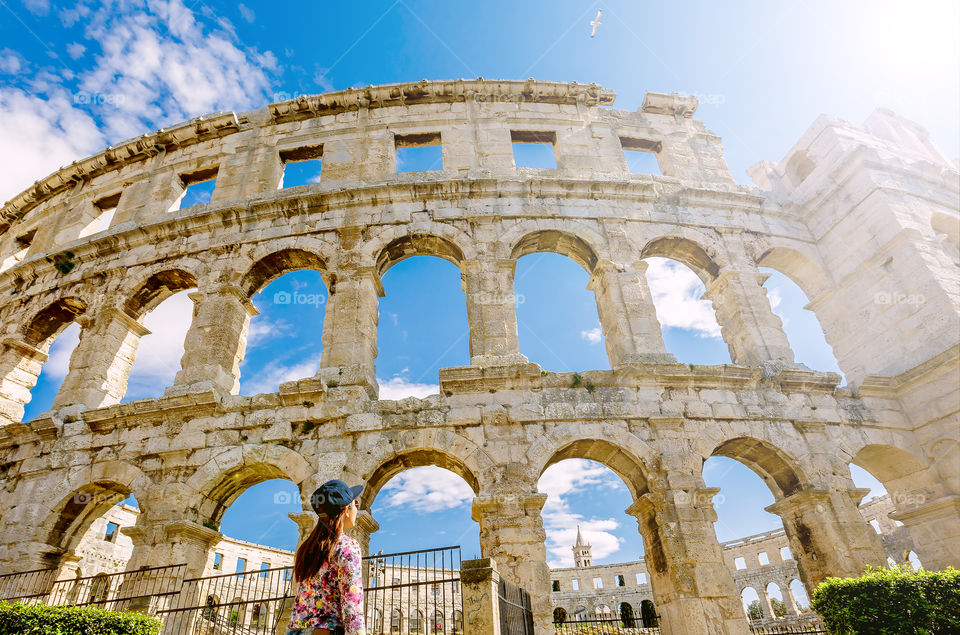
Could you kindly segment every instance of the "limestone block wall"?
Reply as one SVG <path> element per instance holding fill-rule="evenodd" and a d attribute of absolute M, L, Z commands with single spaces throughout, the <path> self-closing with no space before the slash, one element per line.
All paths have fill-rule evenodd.
<path fill-rule="evenodd" d="M 956 167 L 941 162 L 916 129 L 882 113 L 866 129 L 821 119 L 801 142 L 815 168 L 794 157 L 759 174 L 764 190 L 735 185 L 725 164 L 719 139 L 694 118 L 696 99 L 650 92 L 638 112 L 613 110 L 614 93 L 593 84 L 458 80 L 372 87 L 293 99 L 245 113 L 216 113 L 130 140 L 43 178 L 0 208 L 0 489 L 18 505 L 0 511 L 0 569 L 66 565 L 91 521 L 134 492 L 143 510 L 128 534 L 136 547 L 128 567 L 189 562 L 194 575 L 207 563 L 223 510 L 248 486 L 270 478 L 288 478 L 306 492 L 331 476 L 367 482 L 366 511 L 387 478 L 412 465 L 436 464 L 454 470 L 472 484 L 483 557 L 493 557 L 503 574 L 531 588 L 549 588 L 536 479 L 549 464 L 570 456 L 599 460 L 621 475 L 635 499 L 629 510 L 649 547 L 651 587 L 664 621 L 692 632 L 746 632 L 734 584 L 712 530 L 714 490 L 704 487 L 701 462 L 714 454 L 736 458 L 755 470 L 770 486 L 801 576 L 808 584 L 885 561 L 881 540 L 858 513 L 848 463 L 864 466 L 884 483 L 923 563 L 933 568 L 957 563 L 960 546 L 960 469 L 956 464 L 960 343 L 949 327 L 957 308 L 950 289 Z M 470 331 L 470 365 L 440 370 L 441 394 L 423 400 L 378 401 L 376 329 L 382 276 L 393 264 L 413 255 L 437 255 L 462 269 Z M 511 292 L 516 259 L 541 250 L 567 255 L 589 272 L 611 367 L 580 373 L 543 375 L 519 353 Z M 269 394 L 241 398 L 236 392 L 254 294 L 280 273 L 305 268 L 320 270 L 329 287 L 320 371 Z M 733 364 L 690 367 L 667 355 L 643 272 L 651 256 L 675 258 L 697 272 L 715 309 Z M 147 312 L 172 293 L 193 288 L 194 314 L 179 372 L 163 397 L 120 404 Z M 849 382 L 799 366 L 765 295 L 761 265 L 781 270 L 805 289 Z M 72 321 L 81 324 L 81 337 L 52 410 L 28 422 L 22 412 L 51 343 Z M 396 174 L 396 147 L 440 142 L 443 170 Z M 514 141 L 550 143 L 558 162 L 555 170 L 516 168 L 510 152 Z M 284 163 L 315 155 L 324 158 L 320 183 L 282 189 Z M 624 148 L 654 152 L 662 175 L 627 174 Z M 211 203 L 179 209 L 185 187 L 215 177 Z M 551 608 L 548 596 L 534 597 L 537 623 L 545 630 Z M 888 289 L 899 294 L 886 305 L 872 295 Z M 108 229 L 91 233 L 91 225 L 112 213 Z"/>

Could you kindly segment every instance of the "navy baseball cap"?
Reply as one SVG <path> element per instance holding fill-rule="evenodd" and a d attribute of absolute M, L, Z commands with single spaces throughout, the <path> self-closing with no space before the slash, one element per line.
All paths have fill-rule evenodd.
<path fill-rule="evenodd" d="M 311 506 L 318 515 L 334 518 L 348 505 L 362 493 L 364 486 L 360 485 L 350 487 L 343 480 L 333 479 L 321 485 L 311 496 Z"/>

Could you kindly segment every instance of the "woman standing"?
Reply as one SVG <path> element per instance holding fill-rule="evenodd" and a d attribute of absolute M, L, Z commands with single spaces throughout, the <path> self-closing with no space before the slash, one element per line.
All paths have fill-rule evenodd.
<path fill-rule="evenodd" d="M 358 542 L 343 532 L 355 526 L 362 486 L 348 487 L 342 480 L 331 480 L 320 486 L 311 497 L 311 505 L 319 517 L 316 526 L 295 552 L 294 577 L 297 584 L 297 592 L 287 635 L 365 635 L 360 547 Z"/>

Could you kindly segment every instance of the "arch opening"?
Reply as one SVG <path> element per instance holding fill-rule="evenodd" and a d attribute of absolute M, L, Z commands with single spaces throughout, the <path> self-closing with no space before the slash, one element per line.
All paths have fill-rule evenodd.
<path fill-rule="evenodd" d="M 531 233 L 520 239 L 512 248 L 511 259 L 518 260 L 524 256 L 539 252 L 548 252 L 565 256 L 580 265 L 588 274 L 593 272 L 599 259 L 595 250 L 583 239 L 573 234 L 554 230 L 544 230 Z"/>
<path fill-rule="evenodd" d="M 254 263 L 241 280 L 239 284 L 242 291 L 250 298 L 260 293 L 278 278 L 294 271 L 311 270 L 323 273 L 327 272 L 327 265 L 321 256 L 313 252 L 302 249 L 291 248 L 281 250 L 265 256 Z"/>

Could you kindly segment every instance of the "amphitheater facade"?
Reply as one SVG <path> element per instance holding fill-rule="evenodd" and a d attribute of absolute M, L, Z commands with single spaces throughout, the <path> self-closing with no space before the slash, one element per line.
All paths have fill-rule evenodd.
<path fill-rule="evenodd" d="M 0 325 L 0 489 L 0 571 L 69 566 L 89 525 L 133 492 L 142 510 L 127 534 L 135 546 L 128 568 L 186 562 L 192 575 L 203 571 L 224 511 L 247 487 L 269 478 L 289 478 L 305 496 L 328 477 L 366 482 L 365 511 L 387 480 L 408 467 L 433 464 L 455 471 L 472 487 L 482 555 L 527 589 L 550 588 L 537 479 L 551 463 L 575 457 L 597 460 L 621 476 L 635 501 L 628 509 L 644 539 L 649 581 L 665 633 L 747 633 L 747 625 L 733 579 L 714 533 L 715 511 L 700 471 L 709 456 L 730 456 L 755 470 L 770 488 L 800 577 L 809 589 L 829 575 L 853 575 L 886 561 L 881 540 L 860 514 L 849 464 L 861 465 L 883 483 L 925 567 L 960 565 L 960 462 L 958 370 L 960 301 L 958 166 L 943 156 L 922 128 L 881 109 L 860 126 L 821 116 L 780 163 L 760 163 L 750 171 L 758 187 L 736 185 L 723 157 L 720 139 L 694 118 L 695 98 L 649 92 L 637 112 L 614 110 L 614 93 L 595 85 L 479 79 L 380 86 L 292 99 L 250 112 L 212 114 L 111 147 L 38 181 L 0 208 Z M 380 279 L 393 264 L 415 255 L 437 255 L 460 267 L 468 307 L 470 365 L 440 370 L 439 396 L 379 401 L 375 365 Z M 611 368 L 545 375 L 519 352 L 512 288 L 516 259 L 541 250 L 567 255 L 589 272 Z M 307 268 L 321 271 L 330 291 L 323 331 L 322 370 L 269 394 L 238 396 L 238 377 L 255 293 L 284 272 Z M 683 262 L 703 280 L 733 363 L 719 366 L 682 365 L 667 353 L 643 271 L 653 255 Z M 161 398 L 121 403 L 146 314 L 174 292 L 193 288 L 194 312 L 179 373 Z M 803 288 L 847 379 L 799 365 L 765 294 L 760 266 L 779 270 Z M 22 411 L 53 339 L 74 321 L 83 329 L 51 411 L 25 422 Z M 397 174 L 396 150 L 402 146 L 442 145 L 442 170 Z M 550 143 L 556 170 L 517 169 L 511 152 L 514 143 Z M 284 164 L 322 156 L 321 182 L 283 189 Z M 629 174 L 624 149 L 655 153 L 662 175 Z M 216 179 L 211 203 L 178 209 L 186 187 Z M 552 609 L 548 594 L 533 595 L 537 630 L 548 632 Z M 362 517 L 360 538 L 377 528 L 368 510 Z M 108 229 L 90 232 L 107 211 L 114 213 Z"/>

